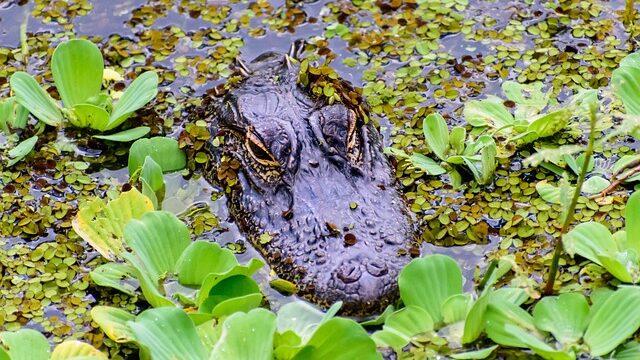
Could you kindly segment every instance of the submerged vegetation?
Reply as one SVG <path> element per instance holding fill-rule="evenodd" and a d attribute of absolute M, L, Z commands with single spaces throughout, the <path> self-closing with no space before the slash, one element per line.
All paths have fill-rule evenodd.
<path fill-rule="evenodd" d="M 639 358 L 640 298 L 640 192 L 632 192 L 640 177 L 640 121 L 640 53 L 635 52 L 640 19 L 632 1 L 469 2 L 460 0 L 286 2 L 278 7 L 267 1 L 218 3 L 162 0 L 128 4 L 117 15 L 107 2 L 33 0 L 0 5 L 0 24 L 15 31 L 0 33 L 0 246 L 1 280 L 0 295 L 0 359 L 226 359 L 379 359 L 394 352 L 402 359 L 449 357 L 457 359 L 536 357 L 546 359 L 607 358 L 632 359 Z M 314 95 L 346 105 L 381 128 L 411 211 L 415 214 L 424 256 L 413 260 L 399 275 L 401 301 L 374 318 L 352 319 L 339 316 L 340 302 L 323 311 L 290 295 L 296 286 L 275 278 L 240 237 L 220 205 L 225 192 L 202 181 L 202 171 L 211 171 L 206 142 L 216 143 L 218 134 L 209 134 L 202 98 L 223 92 L 225 83 L 239 81 L 242 70 L 234 58 L 248 58 L 257 43 L 283 51 L 298 37 L 307 40 L 299 79 Z M 230 177 L 240 164 L 231 163 L 216 170 L 218 177 Z M 339 77 L 354 82 L 355 88 L 340 86 Z M 22 20 L 23 9 L 29 12 L 29 22 Z"/>

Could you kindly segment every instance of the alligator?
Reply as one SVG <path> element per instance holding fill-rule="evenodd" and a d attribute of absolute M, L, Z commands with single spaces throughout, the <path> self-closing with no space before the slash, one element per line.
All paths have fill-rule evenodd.
<path fill-rule="evenodd" d="M 227 91 L 206 106 L 205 114 L 217 141 L 210 143 L 213 167 L 204 171 L 207 180 L 225 189 L 230 216 L 250 242 L 262 255 L 278 276 L 295 284 L 298 295 L 325 308 L 338 301 L 343 301 L 341 313 L 345 315 L 364 316 L 378 313 L 399 299 L 397 278 L 400 271 L 418 252 L 410 214 L 389 161 L 383 152 L 380 134 L 373 124 L 344 103 L 329 104 L 326 98 L 316 96 L 298 82 L 300 63 L 293 52 L 289 54 L 269 52 L 240 67 L 244 75 L 241 80 L 227 84 Z"/>

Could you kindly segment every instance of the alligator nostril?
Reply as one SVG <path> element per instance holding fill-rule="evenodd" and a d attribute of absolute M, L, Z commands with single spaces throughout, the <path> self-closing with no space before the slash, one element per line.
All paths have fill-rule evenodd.
<path fill-rule="evenodd" d="M 367 262 L 366 267 L 367 272 L 372 275 L 378 277 L 382 276 L 388 273 L 388 269 L 386 264 L 384 262 L 375 260 L 370 260 L 372 261 Z"/>
<path fill-rule="evenodd" d="M 353 264 L 344 264 L 339 268 L 336 276 L 346 284 L 355 282 L 360 278 L 362 273 L 359 265 Z"/>

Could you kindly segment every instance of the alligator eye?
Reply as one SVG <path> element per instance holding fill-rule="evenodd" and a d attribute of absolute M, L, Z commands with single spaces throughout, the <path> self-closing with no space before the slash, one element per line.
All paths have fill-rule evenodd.
<path fill-rule="evenodd" d="M 346 144 L 347 154 L 348 158 L 352 161 L 357 162 L 360 160 L 361 154 L 361 143 L 357 125 L 357 120 L 355 112 L 353 110 L 349 110 L 348 115 L 348 124 Z"/>
<path fill-rule="evenodd" d="M 271 153 L 267 148 L 260 138 L 254 133 L 252 131 L 248 131 L 246 135 L 245 142 L 245 146 L 248 152 L 253 159 L 258 163 L 265 166 L 275 167 L 279 167 L 280 164 Z"/>

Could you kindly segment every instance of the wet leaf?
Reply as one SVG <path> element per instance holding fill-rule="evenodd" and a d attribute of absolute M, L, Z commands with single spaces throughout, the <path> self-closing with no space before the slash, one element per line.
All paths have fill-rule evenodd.
<path fill-rule="evenodd" d="M 567 293 L 557 296 L 547 296 L 540 300 L 535 306 L 533 310 L 533 317 L 534 323 L 538 329 L 550 332 L 560 342 L 565 346 L 572 344 L 577 344 L 580 340 L 589 322 L 589 305 L 585 297 L 579 293 Z"/>
<path fill-rule="evenodd" d="M 153 205 L 149 199 L 134 188 L 127 192 L 121 193 L 117 199 L 113 200 L 106 204 L 100 199 L 95 199 L 88 203 L 81 204 L 80 209 L 78 213 L 72 222 L 73 229 L 79 235 L 103 256 L 108 259 L 113 261 L 119 258 L 124 251 L 124 245 L 123 230 L 126 224 L 132 219 L 140 218 L 146 213 L 153 210 Z"/>
<path fill-rule="evenodd" d="M 58 345 L 57 345 L 51 355 L 50 360 L 108 360 L 108 356 L 87 343 L 76 340 L 68 340 Z"/>
<path fill-rule="evenodd" d="M 449 148 L 449 132 L 444 118 L 436 112 L 435 114 L 431 114 L 424 119 L 423 124 L 423 131 L 426 143 L 432 151 L 439 159 L 444 160 L 446 159 L 446 153 Z"/>
<path fill-rule="evenodd" d="M 51 68 L 56 87 L 66 108 L 72 108 L 79 104 L 83 104 L 90 98 L 98 94 L 101 88 L 104 65 L 102 54 L 96 45 L 90 41 L 85 39 L 73 39 L 59 44 L 52 55 Z"/>
<path fill-rule="evenodd" d="M 431 255 L 426 257 L 412 260 L 401 272 L 398 279 L 398 283 L 402 300 L 406 306 L 414 305 L 422 307 L 431 315 L 436 327 L 444 320 L 441 311 L 442 304 L 449 296 L 462 293 L 462 275 L 457 263 L 448 256 L 440 255 Z"/>
<path fill-rule="evenodd" d="M 12 75 L 10 81 L 11 87 L 15 94 L 16 101 L 23 106 L 32 114 L 41 121 L 52 126 L 57 126 L 61 124 L 63 120 L 62 114 L 55 102 L 38 84 L 28 73 L 18 71 Z"/>
<path fill-rule="evenodd" d="M 626 339 L 636 332 L 640 325 L 640 288 L 634 287 L 623 287 L 616 290 L 598 309 L 593 312 L 591 320 L 584 336 L 584 342 L 590 346 L 590 354 L 597 357 L 607 354 L 613 350 Z"/>
<path fill-rule="evenodd" d="M 127 142 L 131 141 L 136 140 L 146 135 L 150 130 L 150 128 L 146 126 L 141 126 L 135 128 L 129 129 L 116 133 L 108 135 L 95 135 L 92 137 L 116 142 Z"/>
<path fill-rule="evenodd" d="M 196 331 L 196 328 L 193 322 L 183 310 L 171 307 L 162 307 L 144 311 L 133 321 L 128 321 L 127 323 L 137 342 L 147 349 L 152 358 L 156 360 L 172 360 L 176 359 L 191 360 L 201 360 L 206 359 L 206 351 Z"/>
<path fill-rule="evenodd" d="M 212 351 L 209 357 L 212 360 L 216 359 L 261 360 L 259 359 L 269 360 L 273 358 L 273 342 L 276 325 L 276 316 L 268 310 L 262 309 L 255 309 L 246 313 L 236 313 L 226 318 L 222 325 L 222 333 L 218 341 Z"/>
<path fill-rule="evenodd" d="M 7 163 L 7 167 L 10 167 L 20 161 L 25 157 L 32 151 L 36 144 L 38 140 L 38 136 L 33 136 L 21 142 L 16 146 L 8 152 L 9 159 Z"/>
<path fill-rule="evenodd" d="M 180 149 L 176 140 L 170 138 L 160 137 L 155 137 L 147 139 L 138 139 L 131 147 L 129 153 L 128 167 L 130 175 L 143 165 L 145 158 L 149 156 L 162 167 L 163 172 L 168 172 L 183 169 L 186 165 L 186 157 L 183 151 Z"/>
<path fill-rule="evenodd" d="M 119 100 L 114 106 L 110 118 L 109 123 L 105 130 L 113 129 L 121 124 L 134 112 L 142 107 L 156 97 L 157 94 L 158 76 L 155 72 L 148 71 L 143 73 L 129 85 Z"/>
<path fill-rule="evenodd" d="M 35 330 L 31 329 L 21 329 L 15 332 L 6 331 L 0 332 L 0 346 L 9 356 L 11 360 L 49 360 L 50 348 L 48 341 L 42 334 Z"/>

